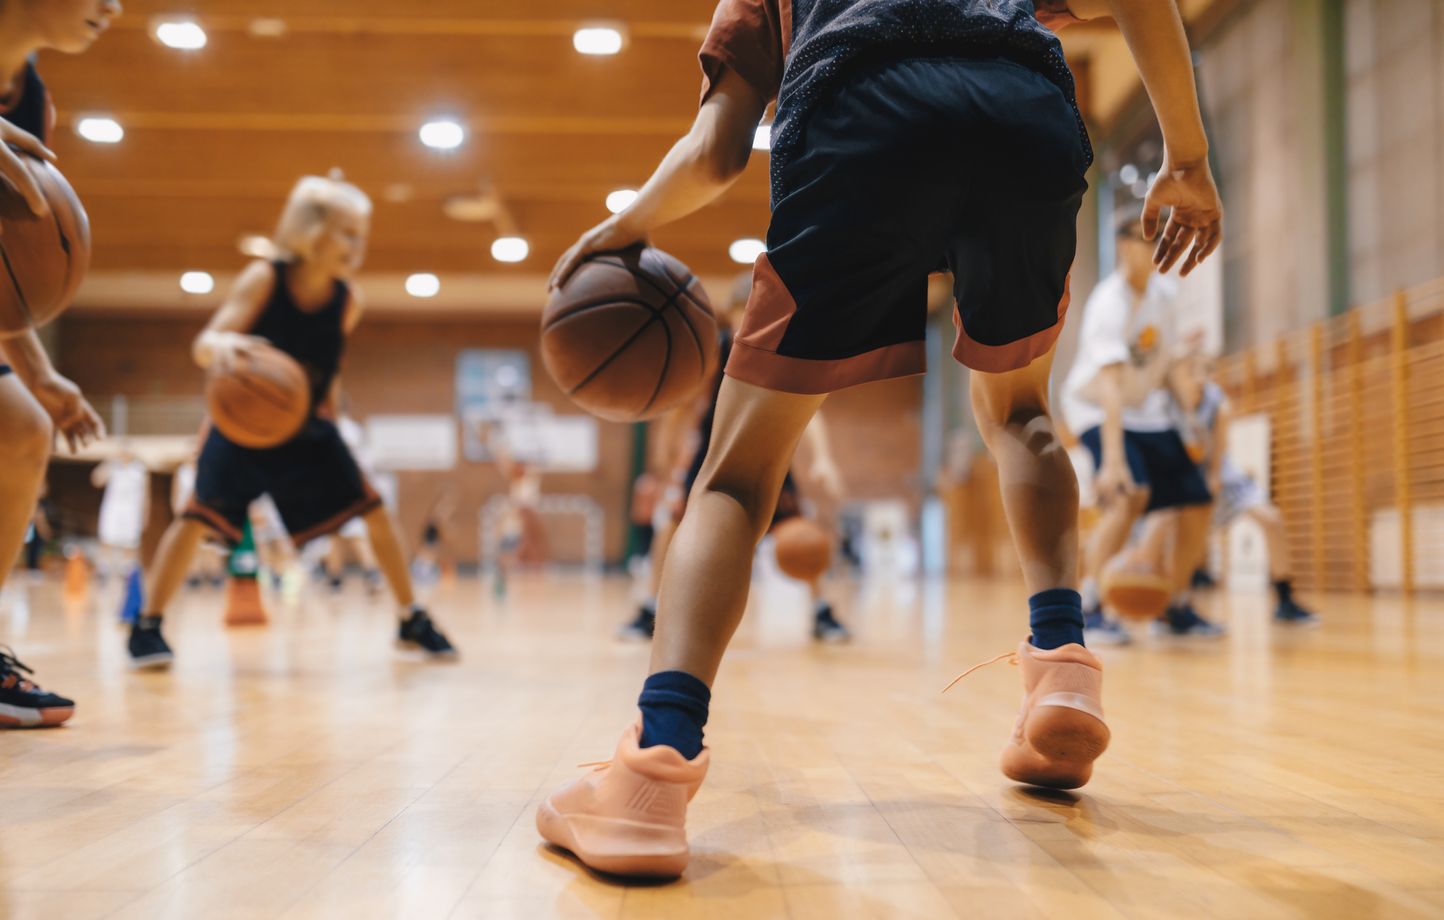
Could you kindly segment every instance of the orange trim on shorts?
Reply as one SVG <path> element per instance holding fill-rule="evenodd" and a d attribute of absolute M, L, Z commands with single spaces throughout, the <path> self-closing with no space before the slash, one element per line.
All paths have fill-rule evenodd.
<path fill-rule="evenodd" d="M 242 532 L 231 524 L 225 517 L 215 510 L 202 504 L 192 497 L 187 503 L 181 515 L 183 518 L 197 521 L 208 526 L 229 543 L 233 545 L 239 544 L 242 538 Z"/>
<path fill-rule="evenodd" d="M 1071 273 L 1066 277 L 1062 295 L 1057 308 L 1057 320 L 1055 324 L 1028 337 L 1003 345 L 986 345 L 971 338 L 964 326 L 956 303 L 954 310 L 954 323 L 958 333 L 952 355 L 962 364 L 972 370 L 988 373 L 1004 373 L 1024 368 L 1053 349 L 1062 331 L 1070 300 Z"/>
<path fill-rule="evenodd" d="M 362 483 L 365 497 L 327 520 L 300 533 L 290 534 L 293 545 L 299 548 L 317 538 L 334 533 L 355 517 L 364 515 L 383 505 L 383 500 L 363 476 Z"/>
<path fill-rule="evenodd" d="M 797 311 L 797 303 L 764 252 L 755 262 L 751 292 L 735 343 L 774 353 L 784 337 L 789 323 Z"/>
<path fill-rule="evenodd" d="M 869 382 L 918 375 L 926 373 L 926 355 L 924 341 L 900 343 L 842 359 L 810 359 L 785 356 L 744 343 L 740 339 L 735 341 L 725 374 L 740 381 L 772 390 L 804 395 L 821 395 Z"/>

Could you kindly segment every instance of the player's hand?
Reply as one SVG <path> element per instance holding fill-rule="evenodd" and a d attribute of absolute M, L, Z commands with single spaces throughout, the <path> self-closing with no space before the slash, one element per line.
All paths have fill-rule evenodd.
<path fill-rule="evenodd" d="M 53 374 L 36 382 L 32 389 L 32 393 L 53 421 L 56 429 L 65 439 L 71 453 L 75 453 L 82 447 L 105 436 L 105 426 L 94 409 L 86 400 L 73 382 L 57 374 Z"/>
<path fill-rule="evenodd" d="M 628 228 L 619 219 L 620 215 L 613 215 L 587 232 L 571 247 L 563 255 L 555 266 L 548 283 L 548 291 L 554 290 L 562 286 L 586 258 L 594 253 L 619 250 L 645 240 L 645 235 Z"/>
<path fill-rule="evenodd" d="M 1136 484 L 1126 463 L 1116 461 L 1103 463 L 1095 481 L 1095 491 L 1100 505 L 1106 505 L 1116 498 L 1125 496 L 1136 490 Z"/>
<path fill-rule="evenodd" d="M 1187 251 L 1180 272 L 1186 276 L 1216 249 L 1221 239 L 1222 205 L 1207 160 L 1186 164 L 1174 163 L 1165 152 L 1164 164 L 1148 191 L 1142 216 L 1144 239 L 1158 241 L 1153 261 L 1160 272 L 1168 272 Z M 1159 234 L 1163 208 L 1170 208 L 1169 218 Z"/>
<path fill-rule="evenodd" d="M 32 213 L 39 218 L 49 214 L 50 209 L 40 187 L 17 150 L 48 162 L 54 162 L 57 156 L 33 135 L 0 118 L 0 171 L 24 198 Z"/>
<path fill-rule="evenodd" d="M 264 338 L 236 332 L 213 332 L 210 337 L 211 359 L 211 366 L 217 373 L 227 373 L 234 369 L 244 359 L 252 357 L 260 347 L 268 344 Z"/>

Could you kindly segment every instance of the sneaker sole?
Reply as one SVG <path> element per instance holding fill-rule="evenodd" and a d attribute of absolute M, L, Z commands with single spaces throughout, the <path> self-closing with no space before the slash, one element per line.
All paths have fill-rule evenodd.
<path fill-rule="evenodd" d="M 397 650 L 411 652 L 420 652 L 429 658 L 444 659 L 453 659 L 459 657 L 459 653 L 456 649 L 440 652 L 433 652 L 428 650 L 416 643 L 406 640 L 399 639 L 394 642 L 394 646 Z"/>
<path fill-rule="evenodd" d="M 63 724 L 73 716 L 76 707 L 58 707 L 34 708 L 0 704 L 0 726 L 15 728 L 47 727 Z"/>
<path fill-rule="evenodd" d="M 1020 783 L 1058 789 L 1074 789 L 1085 785 L 1091 777 L 1093 763 L 1106 751 L 1111 739 L 1111 734 L 1106 724 L 1094 714 L 1066 705 L 1037 705 L 1028 715 L 1024 727 L 1023 759 L 1003 768 L 1006 776 Z M 1006 753 L 1015 753 L 1011 747 Z"/>
<path fill-rule="evenodd" d="M 157 670 L 168 669 L 174 661 L 174 655 L 170 653 L 165 653 L 135 658 L 131 658 L 129 665 L 132 670 Z"/>
<path fill-rule="evenodd" d="M 598 853 L 587 849 L 579 843 L 571 820 L 563 816 L 547 801 L 543 801 L 536 811 L 536 828 L 546 842 L 569 852 L 590 869 L 610 875 L 627 877 L 669 879 L 681 876 L 689 862 L 690 850 L 685 845 L 679 850 L 669 844 L 677 832 L 673 827 L 626 820 L 581 816 L 598 831 L 604 834 L 609 831 L 639 842 L 655 844 L 658 851 L 638 854 Z"/>

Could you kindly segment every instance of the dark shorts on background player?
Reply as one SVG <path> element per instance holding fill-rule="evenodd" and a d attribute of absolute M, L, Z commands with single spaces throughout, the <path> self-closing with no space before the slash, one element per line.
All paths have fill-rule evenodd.
<path fill-rule="evenodd" d="M 206 524 L 233 545 L 239 541 L 251 504 L 263 494 L 270 494 L 292 539 L 297 546 L 335 531 L 352 518 L 378 508 L 383 502 L 361 472 L 335 425 L 326 419 L 312 418 L 297 437 L 279 447 L 261 450 L 237 446 L 212 427 L 207 434 L 198 460 L 195 492 L 183 515 Z"/>
<path fill-rule="evenodd" d="M 0 377 L 3 377 L 11 373 L 12 373 L 12 368 L 8 365 L 0 362 Z"/>
<path fill-rule="evenodd" d="M 1124 431 L 1124 445 L 1128 467 L 1136 484 L 1150 488 L 1150 497 L 1146 510 L 1150 512 L 1172 508 L 1212 504 L 1213 498 L 1199 469 L 1190 456 L 1182 439 L 1176 431 L 1154 432 Z M 1095 427 L 1083 433 L 1079 439 L 1092 456 L 1096 468 L 1101 467 L 1101 428 Z"/>
<path fill-rule="evenodd" d="M 730 377 L 775 390 L 819 394 L 874 380 L 924 373 L 928 274 L 948 268 L 955 276 L 958 335 L 953 356 L 972 369 L 997 373 L 1023 368 L 1052 348 L 1062 327 L 1089 154 L 1072 107 L 1061 90 L 1041 74 L 1008 60 L 908 59 L 861 70 L 818 105 L 804 129 L 800 153 L 782 169 L 765 252 L 755 265 L 752 295 L 726 371 Z"/>

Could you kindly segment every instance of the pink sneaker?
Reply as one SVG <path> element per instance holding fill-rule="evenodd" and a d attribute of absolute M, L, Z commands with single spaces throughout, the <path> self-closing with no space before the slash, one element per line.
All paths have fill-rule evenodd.
<path fill-rule="evenodd" d="M 594 765 L 594 770 L 554 792 L 537 808 L 536 827 L 546 841 L 571 852 L 585 865 L 599 872 L 628 876 L 677 877 L 684 871 L 690 857 L 685 831 L 686 807 L 706 776 L 710 753 L 705 749 L 694 759 L 688 762 L 675 749 L 664 746 L 639 748 L 640 719 L 624 732 L 611 762 Z"/>
<path fill-rule="evenodd" d="M 1022 669 L 1025 698 L 1012 738 L 1002 753 L 1000 766 L 1005 775 L 1019 783 L 1069 790 L 1083 786 L 1091 777 L 1093 763 L 1107 748 L 1111 734 L 1104 721 L 1101 700 L 1102 663 L 1082 645 L 1070 644 L 1051 650 L 1038 649 L 1024 639 L 1017 650 L 965 671 L 948 688 L 978 668 L 1007 659 Z"/>

